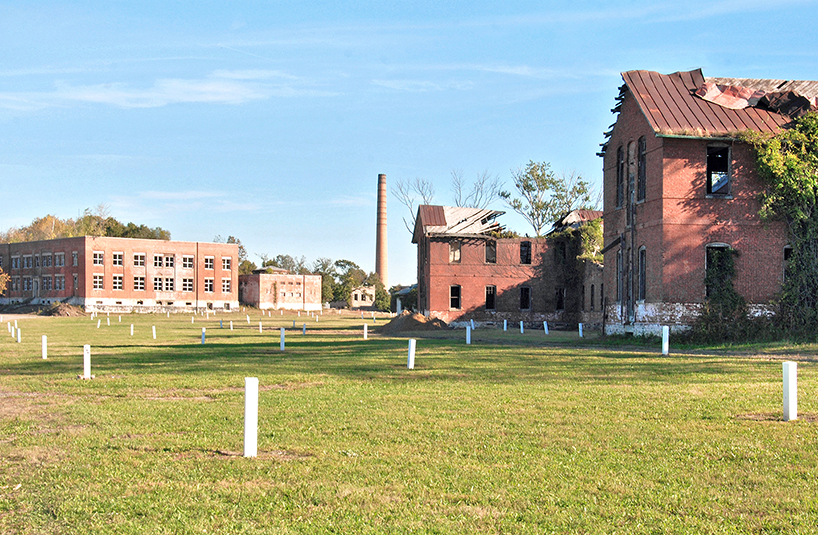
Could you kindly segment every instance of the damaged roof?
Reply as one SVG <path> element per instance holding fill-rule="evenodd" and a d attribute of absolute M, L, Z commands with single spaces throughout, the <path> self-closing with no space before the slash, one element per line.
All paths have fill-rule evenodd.
<path fill-rule="evenodd" d="M 418 243 L 421 236 L 459 236 L 463 237 L 474 236 L 483 236 L 495 231 L 500 231 L 504 228 L 496 222 L 496 218 L 505 212 L 487 209 L 464 207 L 455 207 L 432 205 L 421 205 L 418 209 L 413 236 L 412 243 Z"/>
<path fill-rule="evenodd" d="M 617 99 L 620 103 L 613 111 L 618 112 L 625 93 L 630 91 L 644 115 L 657 135 L 673 135 L 703 137 L 733 137 L 739 132 L 747 130 L 774 133 L 789 124 L 793 118 L 818 108 L 818 81 L 729 78 L 705 78 L 700 68 L 687 72 L 678 72 L 666 75 L 651 71 L 638 70 L 622 73 L 624 84 Z M 607 142 L 602 144 L 602 155 L 607 147 Z"/>
<path fill-rule="evenodd" d="M 576 228 L 587 222 L 602 218 L 604 211 L 585 209 L 577 209 L 571 211 L 554 223 L 553 227 L 554 231 L 561 230 L 568 227 Z"/>

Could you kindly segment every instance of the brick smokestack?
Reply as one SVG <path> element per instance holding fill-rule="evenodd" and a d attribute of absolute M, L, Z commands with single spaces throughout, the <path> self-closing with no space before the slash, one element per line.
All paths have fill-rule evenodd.
<path fill-rule="evenodd" d="M 386 288 L 389 288 L 388 284 L 387 235 L 387 199 L 386 174 L 378 174 L 378 181 L 377 212 L 376 256 L 375 263 L 375 271 Z"/>

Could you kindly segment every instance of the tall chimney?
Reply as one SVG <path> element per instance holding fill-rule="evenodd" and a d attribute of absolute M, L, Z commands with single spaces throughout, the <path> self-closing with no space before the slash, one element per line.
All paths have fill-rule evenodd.
<path fill-rule="evenodd" d="M 386 288 L 389 288 L 388 284 L 387 235 L 387 199 L 386 174 L 378 174 L 377 218 L 376 249 L 375 269 L 376 273 Z"/>

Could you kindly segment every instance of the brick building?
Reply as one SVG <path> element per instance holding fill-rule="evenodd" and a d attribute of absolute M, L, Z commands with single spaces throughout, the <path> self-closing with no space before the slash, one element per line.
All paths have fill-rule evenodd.
<path fill-rule="evenodd" d="M 738 139 L 738 131 L 776 132 L 792 120 L 779 105 L 799 96 L 786 92 L 795 91 L 812 99 L 818 94 L 818 83 L 775 80 L 705 78 L 700 70 L 664 75 L 648 71 L 623 72 L 624 81 L 614 112 L 619 113 L 600 154 L 604 159 L 604 285 L 609 288 L 605 321 L 607 333 L 657 333 L 662 325 L 685 329 L 696 318 L 706 297 L 705 272 L 708 260 L 717 249 L 731 248 L 737 250 L 735 287 L 754 311 L 761 312 L 780 289 L 783 278 L 787 243 L 784 225 L 776 222 L 765 224 L 760 220 L 757 195 L 761 187 L 755 168 L 753 149 Z"/>
<path fill-rule="evenodd" d="M 266 268 L 247 275 L 239 275 L 239 294 L 241 302 L 262 309 L 273 309 L 314 311 L 322 309 L 322 275 L 302 275 L 290 274 L 287 270 L 275 268 Z"/>
<path fill-rule="evenodd" d="M 0 297 L 0 304 L 26 303 L 39 304 L 62 302 L 85 307 L 86 311 L 156 311 L 205 308 L 230 310 L 238 306 L 237 291 L 238 245 L 226 244 L 86 236 L 42 241 L 0 244 L 0 266 L 11 276 L 6 293 Z"/>
<path fill-rule="evenodd" d="M 418 309 L 422 314 L 436 317 L 450 323 L 471 320 L 489 322 L 506 320 L 517 321 L 565 323 L 600 323 L 603 288 L 601 284 L 601 266 L 592 262 L 577 262 L 573 246 L 561 239 L 541 238 L 499 238 L 502 228 L 495 219 L 504 212 L 473 208 L 421 205 L 418 210 L 413 238 L 418 247 Z"/>

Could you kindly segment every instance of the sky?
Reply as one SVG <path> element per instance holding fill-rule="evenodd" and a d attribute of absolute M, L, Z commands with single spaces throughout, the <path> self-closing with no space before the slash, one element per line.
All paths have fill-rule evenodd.
<path fill-rule="evenodd" d="M 168 229 L 174 240 L 211 241 L 217 236 L 240 238 L 253 262 L 279 254 L 352 260 L 368 272 L 374 270 L 377 176 L 385 173 L 390 189 L 388 204 L 389 286 L 416 282 L 416 248 L 403 221 L 411 216 L 391 192 L 397 181 L 421 178 L 435 184 L 435 204 L 452 205 L 451 172 L 456 171 L 469 181 L 484 173 L 499 177 L 510 191 L 512 173 L 531 160 L 549 162 L 556 173 L 578 173 L 593 185 L 601 186 L 602 162 L 596 155 L 615 116 L 611 113 L 624 71 L 642 69 L 667 73 L 702 68 L 705 76 L 818 80 L 818 2 L 762 0 L 554 2 L 502 1 L 325 2 L 321 1 L 220 2 L 134 1 L 78 2 L 46 1 L 0 3 L 0 230 L 22 226 L 46 214 L 75 219 L 84 209 L 104 205 L 117 220 Z M 520 233 L 532 232 L 523 219 L 498 201 L 491 208 L 507 211 L 498 221 Z"/>

